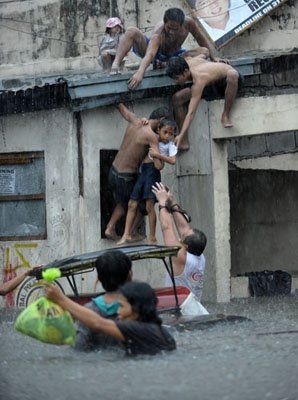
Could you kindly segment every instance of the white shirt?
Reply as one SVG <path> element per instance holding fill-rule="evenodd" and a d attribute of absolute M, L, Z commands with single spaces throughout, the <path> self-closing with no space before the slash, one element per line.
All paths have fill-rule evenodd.
<path fill-rule="evenodd" d="M 175 276 L 175 282 L 176 286 L 182 286 L 186 287 L 194 294 L 195 298 L 199 301 L 201 300 L 203 286 L 205 265 L 205 256 L 202 254 L 199 256 L 194 255 L 188 252 L 187 251 L 185 266 L 183 272 L 179 275 Z M 167 273 L 165 281 L 165 287 L 172 287 L 172 282 L 169 275 Z"/>

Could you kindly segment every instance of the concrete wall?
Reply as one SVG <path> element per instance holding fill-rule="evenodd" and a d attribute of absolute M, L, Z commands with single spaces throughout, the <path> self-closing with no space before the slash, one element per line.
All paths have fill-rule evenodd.
<path fill-rule="evenodd" d="M 99 69 L 96 58 L 98 51 L 97 43 L 98 37 L 102 35 L 105 29 L 105 22 L 108 17 L 118 15 L 123 19 L 126 27 L 133 25 L 139 27 L 149 36 L 157 22 L 161 20 L 164 12 L 167 8 L 175 6 L 180 7 L 189 15 L 189 9 L 185 2 L 181 0 L 176 2 L 155 0 L 144 2 L 132 0 L 103 1 L 93 2 L 82 0 L 76 2 L 69 0 L 42 0 L 28 1 L 0 2 L 0 14 L 3 18 L 0 29 L 0 77 L 6 77 L 55 73 L 67 70 L 93 71 Z M 297 28 L 296 23 L 298 15 L 297 0 L 293 0 L 283 5 L 220 50 L 220 56 L 239 57 L 252 52 L 281 52 L 288 51 L 297 46 Z M 186 47 L 191 48 L 196 45 L 193 39 L 189 38 L 186 43 Z"/>
<path fill-rule="evenodd" d="M 74 115 L 66 110 L 55 110 L 2 117 L 0 121 L 1 130 L 0 143 L 0 153 L 35 151 L 44 151 L 45 159 L 46 191 L 47 240 L 0 241 L 0 281 L 2 282 L 9 267 L 13 269 L 17 267 L 17 274 L 29 267 L 47 263 L 76 254 L 93 251 L 114 246 L 115 243 L 101 238 L 100 221 L 100 213 L 106 212 L 101 207 L 99 194 L 101 185 L 100 176 L 99 154 L 101 149 L 118 149 L 127 123 L 120 115 L 115 106 L 82 112 L 82 136 L 83 180 L 84 194 L 80 197 L 79 184 L 78 159 L 78 128 Z M 165 272 L 161 264 L 158 268 L 155 263 L 147 261 L 136 263 L 134 274 L 135 278 L 148 280 L 153 286 L 162 286 Z M 166 104 L 158 99 L 151 99 L 140 103 L 133 108 L 136 114 L 143 116 L 148 116 L 153 108 Z M 78 289 L 83 292 L 91 292 L 96 289 L 94 273 L 83 275 L 77 279 Z M 169 166 L 164 173 L 166 183 L 173 187 L 175 175 L 175 167 Z M 66 291 L 70 292 L 69 284 L 62 282 Z M 161 234 L 158 230 L 159 243 L 163 244 Z M 18 289 L 13 292 L 14 300 L 17 295 Z M 5 300 L 0 298 L 0 304 L 5 305 Z"/>

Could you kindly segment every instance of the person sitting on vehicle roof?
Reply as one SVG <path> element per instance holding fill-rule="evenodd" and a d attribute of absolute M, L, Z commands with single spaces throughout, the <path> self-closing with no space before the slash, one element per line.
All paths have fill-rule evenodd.
<path fill-rule="evenodd" d="M 118 299 L 119 295 L 118 291 L 121 286 L 132 279 L 132 264 L 130 259 L 127 255 L 120 251 L 114 250 L 116 251 L 108 251 L 96 260 L 96 267 L 98 279 L 106 292 L 92 299 L 92 301 L 86 304 L 85 307 L 97 313 L 101 316 L 107 318 L 116 319 L 119 305 Z M 77 324 L 77 332 L 75 346 L 75 350 L 89 351 L 118 344 L 115 339 L 102 333 L 94 332 L 82 323 L 78 321 Z"/>
<path fill-rule="evenodd" d="M 46 290 L 46 296 L 53 301 L 72 314 L 73 317 L 77 319 L 91 330 L 95 332 L 100 332 L 113 338 L 124 346 L 127 355 L 148 354 L 152 355 L 164 350 L 169 351 L 176 349 L 176 344 L 174 339 L 163 325 L 161 320 L 157 314 L 157 299 L 154 291 L 149 284 L 142 282 L 128 282 L 119 289 L 119 295 L 118 300 L 119 304 L 117 321 L 109 318 L 105 318 L 93 311 L 73 301 L 62 293 L 59 289 L 49 284 Z"/>
<path fill-rule="evenodd" d="M 181 209 L 168 189 L 161 183 L 157 183 L 151 188 L 159 203 L 159 218 L 165 245 L 171 246 L 180 245 L 181 247 L 176 256 L 172 258 L 176 286 L 185 286 L 192 292 L 196 300 L 200 302 L 202 293 L 205 265 L 205 258 L 203 254 L 207 241 L 205 234 L 198 229 L 194 229 L 189 225 L 190 218 L 185 211 Z M 169 276 L 168 275 L 166 278 L 166 286 L 173 286 Z M 176 226 L 180 240 L 177 236 L 175 226 Z"/>

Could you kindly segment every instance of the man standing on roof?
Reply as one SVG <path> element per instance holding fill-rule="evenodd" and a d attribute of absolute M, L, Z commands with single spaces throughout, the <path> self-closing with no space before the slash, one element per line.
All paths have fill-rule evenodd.
<path fill-rule="evenodd" d="M 112 65 L 111 74 L 119 73 L 121 67 L 121 63 L 126 54 L 133 48 L 133 51 L 142 58 L 139 68 L 129 80 L 128 85 L 130 89 L 134 89 L 140 84 L 149 65 L 153 62 L 154 68 L 164 68 L 170 57 L 181 55 L 186 56 L 194 56 L 200 54 L 204 54 L 212 60 L 215 60 L 210 44 L 198 27 L 195 21 L 189 17 L 185 17 L 184 12 L 178 8 L 170 8 L 164 13 L 163 23 L 159 23 L 154 29 L 150 39 L 145 36 L 138 28 L 134 27 L 128 28 L 122 38 L 118 47 L 115 59 Z M 181 47 L 190 32 L 200 47 L 187 51 Z"/>
<path fill-rule="evenodd" d="M 151 188 L 159 203 L 159 219 L 165 245 L 170 246 L 182 246 L 178 252 L 177 256 L 172 258 L 176 286 L 185 286 L 192 292 L 198 302 L 200 302 L 202 293 L 205 265 L 205 258 L 203 254 L 207 241 L 205 234 L 198 229 L 194 229 L 189 225 L 190 218 L 187 214 L 177 203 L 172 195 L 162 183 L 157 183 Z M 166 276 L 166 286 L 172 286 L 169 276 Z"/>

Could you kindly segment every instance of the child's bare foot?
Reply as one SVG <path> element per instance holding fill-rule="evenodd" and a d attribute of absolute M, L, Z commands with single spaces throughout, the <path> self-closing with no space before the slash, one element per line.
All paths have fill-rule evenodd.
<path fill-rule="evenodd" d="M 133 235 L 131 235 L 131 240 L 129 241 L 134 242 L 143 241 L 146 237 L 147 236 L 137 233 Z"/>
<path fill-rule="evenodd" d="M 111 231 L 107 229 L 105 231 L 105 235 L 107 239 L 116 241 L 119 240 L 120 237 L 117 235 L 115 231 Z"/>
<path fill-rule="evenodd" d="M 153 245 L 157 244 L 157 240 L 156 237 L 149 237 L 147 242 L 149 243 L 147 244 Z"/>
<path fill-rule="evenodd" d="M 233 127 L 233 125 L 229 118 L 230 117 L 224 116 L 226 115 L 222 115 L 221 121 L 224 127 L 227 128 Z"/>
<path fill-rule="evenodd" d="M 117 245 L 121 245 L 131 242 L 131 236 L 129 235 L 123 235 L 121 239 L 117 242 Z"/>

